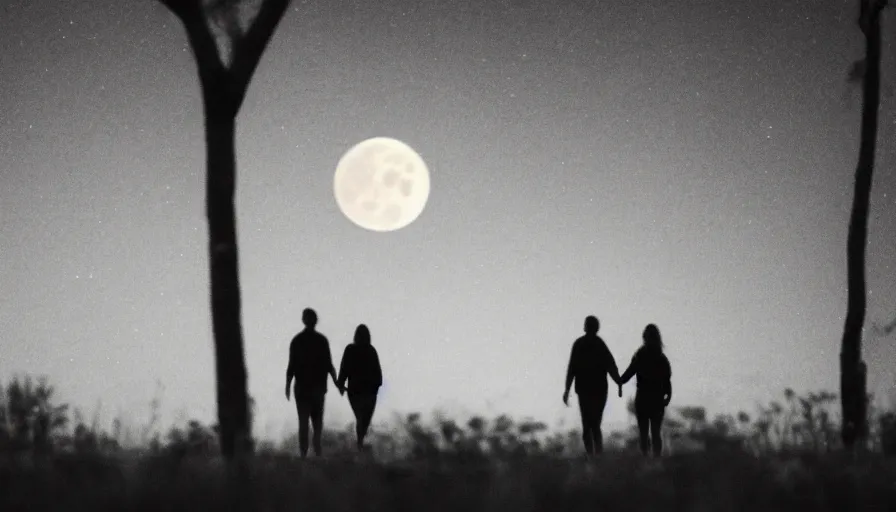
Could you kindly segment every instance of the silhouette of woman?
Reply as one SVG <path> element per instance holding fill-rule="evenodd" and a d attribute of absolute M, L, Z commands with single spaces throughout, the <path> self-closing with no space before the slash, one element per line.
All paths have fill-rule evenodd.
<path fill-rule="evenodd" d="M 369 428 L 376 405 L 378 390 L 382 383 L 382 372 L 376 349 L 372 346 L 370 332 L 366 325 L 360 324 L 356 329 L 354 336 L 354 342 L 346 347 L 342 359 L 338 379 L 338 385 L 343 388 L 348 380 L 347 392 L 350 404 L 356 419 L 357 446 L 359 451 L 363 451 L 364 446 L 363 442 Z"/>
<path fill-rule="evenodd" d="M 654 455 L 659 456 L 662 451 L 661 429 L 665 408 L 670 402 L 672 393 L 671 380 L 671 366 L 663 351 L 663 345 L 660 333 L 656 325 L 648 324 L 643 333 L 643 345 L 636 351 L 628 368 L 620 378 L 620 394 L 622 384 L 630 380 L 632 376 L 637 375 L 637 388 L 635 400 L 635 409 L 640 437 L 640 447 L 645 456 L 651 447 Z"/>

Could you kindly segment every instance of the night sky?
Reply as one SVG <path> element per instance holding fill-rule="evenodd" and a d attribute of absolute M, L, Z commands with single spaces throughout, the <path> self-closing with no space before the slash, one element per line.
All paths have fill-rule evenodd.
<path fill-rule="evenodd" d="M 601 319 L 601 334 L 624 370 L 650 321 L 660 326 L 673 368 L 674 405 L 701 404 L 713 411 L 747 409 L 781 396 L 783 389 L 838 391 L 838 353 L 846 300 L 846 238 L 860 123 L 861 89 L 846 82 L 850 64 L 864 52 L 855 0 L 714 2 L 709 0 L 407 1 L 293 1 L 255 75 L 238 120 L 237 208 L 245 346 L 251 395 L 258 401 L 256 433 L 275 437 L 296 426 L 294 405 L 283 397 L 288 342 L 301 326 L 301 308 L 315 307 L 337 363 L 358 322 L 369 325 L 386 377 L 375 422 L 389 419 L 391 411 L 509 414 L 578 425 L 578 410 L 561 402 L 567 357 L 588 313 Z M 117 414 L 142 425 L 160 380 L 163 422 L 191 418 L 214 420 L 214 366 L 209 309 L 202 114 L 196 67 L 181 23 L 156 1 L 7 0 L 0 10 L 0 291 L 0 379 L 24 373 L 49 375 L 61 398 L 109 421 Z M 875 334 L 871 322 L 886 323 L 896 316 L 896 60 L 894 11 L 885 12 L 883 93 L 868 256 L 869 310 L 865 352 L 872 391 L 894 390 L 896 337 Z M 344 150 L 373 135 L 401 139 L 420 153 L 431 171 L 432 189 L 427 207 L 413 224 L 392 234 L 363 231 L 340 214 L 333 196 L 333 171 Z M 325 421 L 336 426 L 351 420 L 349 405 L 331 387 Z M 623 400 L 611 395 L 605 417 L 610 425 L 627 421 Z"/>

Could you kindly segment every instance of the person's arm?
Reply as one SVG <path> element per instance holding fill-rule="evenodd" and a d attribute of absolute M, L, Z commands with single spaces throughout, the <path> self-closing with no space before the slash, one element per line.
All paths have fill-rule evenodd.
<path fill-rule="evenodd" d="M 563 397 L 564 403 L 568 403 L 568 398 L 571 387 L 576 376 L 576 368 L 577 344 L 574 343 L 570 354 L 565 383 L 565 389 Z"/>
<path fill-rule="evenodd" d="M 338 375 L 337 383 L 337 387 L 343 388 L 348 376 L 348 369 L 350 365 L 349 362 L 351 345 L 347 345 L 345 349 L 342 358 Z"/>
<path fill-rule="evenodd" d="M 664 385 L 664 405 L 668 405 L 670 403 L 672 396 L 671 371 L 671 366 L 667 358 L 665 361 L 666 370 L 666 379 Z"/>
<path fill-rule="evenodd" d="M 292 381 L 295 374 L 295 365 L 294 354 L 295 352 L 293 348 L 296 341 L 293 341 L 290 345 L 289 353 L 288 364 L 286 371 L 286 378 L 285 393 L 288 401 L 290 397 L 290 385 Z"/>
<path fill-rule="evenodd" d="M 636 352 L 632 358 L 631 362 L 629 366 L 620 378 L 620 385 L 627 383 L 637 372 L 637 357 L 638 353 Z"/>
<path fill-rule="evenodd" d="M 612 354 L 608 347 L 605 346 L 606 352 L 607 362 L 607 366 L 608 372 L 613 380 L 616 384 L 621 386 L 622 382 L 620 381 L 620 377 L 618 367 Z"/>
<path fill-rule="evenodd" d="M 332 361 L 331 353 L 328 340 L 324 336 L 324 348 L 325 364 L 327 365 L 328 371 L 334 383 L 337 387 L 341 388 L 338 383 L 338 379 L 334 365 Z"/>
<path fill-rule="evenodd" d="M 382 386 L 383 378 L 382 370 L 381 366 L 376 349 L 374 347 L 373 352 L 373 358 L 375 373 L 375 379 L 376 387 L 378 388 Z"/>

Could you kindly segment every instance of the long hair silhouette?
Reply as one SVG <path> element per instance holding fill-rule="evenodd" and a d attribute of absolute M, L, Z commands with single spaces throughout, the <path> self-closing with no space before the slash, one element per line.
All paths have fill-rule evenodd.
<path fill-rule="evenodd" d="M 371 345 L 371 337 L 370 332 L 368 328 L 365 324 L 359 324 L 356 329 L 354 335 L 353 342 L 360 345 Z"/>
<path fill-rule="evenodd" d="M 635 400 L 635 411 L 638 425 L 641 451 L 646 455 L 650 449 L 656 457 L 662 453 L 662 442 L 661 431 L 665 409 L 671 399 L 672 392 L 671 379 L 671 365 L 663 352 L 664 346 L 659 329 L 655 324 L 648 324 L 642 333 L 643 344 L 636 352 L 628 368 L 619 379 L 623 384 L 637 374 L 637 390 Z"/>
<path fill-rule="evenodd" d="M 353 343 L 346 347 L 343 355 L 337 382 L 341 388 L 347 381 L 348 398 L 353 412 L 356 418 L 356 426 L 357 446 L 359 450 L 364 450 L 364 440 L 366 436 L 375 410 L 378 391 L 382 384 L 382 370 L 376 349 L 371 342 L 371 335 L 367 326 L 362 323 L 357 326 L 353 338 Z"/>
<path fill-rule="evenodd" d="M 657 326 L 651 323 L 646 326 L 643 332 L 643 344 L 647 349 L 662 353 L 664 346 L 660 332 Z"/>

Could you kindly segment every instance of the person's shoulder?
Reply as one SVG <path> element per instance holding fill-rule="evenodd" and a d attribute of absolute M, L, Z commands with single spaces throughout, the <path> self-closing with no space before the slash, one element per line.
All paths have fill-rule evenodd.
<path fill-rule="evenodd" d="M 582 344 L 591 347 L 592 350 L 596 350 L 599 354 L 603 356 L 609 354 L 610 352 L 609 348 L 605 342 L 600 336 L 596 335 L 590 336 L 586 335 L 581 338 L 582 340 Z"/>

